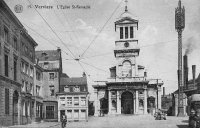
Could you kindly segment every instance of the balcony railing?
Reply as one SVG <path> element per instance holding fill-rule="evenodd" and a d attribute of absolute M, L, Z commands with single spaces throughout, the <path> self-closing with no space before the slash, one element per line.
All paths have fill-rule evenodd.
<path fill-rule="evenodd" d="M 108 81 L 109 82 L 142 82 L 147 81 L 146 77 L 111 77 L 113 78 L 109 78 Z"/>

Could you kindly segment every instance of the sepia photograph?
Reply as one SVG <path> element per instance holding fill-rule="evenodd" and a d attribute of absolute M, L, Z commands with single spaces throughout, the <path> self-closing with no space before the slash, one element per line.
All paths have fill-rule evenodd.
<path fill-rule="evenodd" d="M 0 128 L 200 128 L 200 0 L 0 0 Z"/>

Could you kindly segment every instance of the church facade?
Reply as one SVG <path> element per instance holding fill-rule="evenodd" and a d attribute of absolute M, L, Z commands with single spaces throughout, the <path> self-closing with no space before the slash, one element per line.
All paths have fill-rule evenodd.
<path fill-rule="evenodd" d="M 95 90 L 95 94 L 96 98 L 95 103 L 95 116 L 100 116 L 103 114 L 143 114 L 152 113 L 157 109 L 161 109 L 161 86 L 164 84 L 158 79 L 147 79 L 147 73 L 144 66 L 138 64 L 138 60 L 140 51 L 137 32 L 138 32 L 138 25 L 139 21 L 131 15 L 131 13 L 127 9 L 127 5 L 125 8 L 125 12 L 121 14 L 119 19 L 115 23 L 115 31 L 117 36 L 115 43 L 115 48 L 114 53 L 116 61 L 116 65 L 110 68 L 110 77 L 108 81 L 104 82 L 97 82 L 93 87 Z"/>

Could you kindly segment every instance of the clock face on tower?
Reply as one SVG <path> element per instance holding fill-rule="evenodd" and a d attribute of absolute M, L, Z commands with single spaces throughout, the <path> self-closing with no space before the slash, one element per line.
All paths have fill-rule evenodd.
<path fill-rule="evenodd" d="M 129 43 L 127 42 L 125 42 L 124 45 L 125 47 L 129 47 Z"/>

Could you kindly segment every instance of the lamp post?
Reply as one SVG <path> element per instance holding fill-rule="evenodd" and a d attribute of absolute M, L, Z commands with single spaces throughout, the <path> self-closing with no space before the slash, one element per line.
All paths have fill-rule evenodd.
<path fill-rule="evenodd" d="M 183 101 L 183 88 L 182 67 L 182 32 L 185 27 L 185 11 L 184 7 L 181 7 L 181 0 L 179 0 L 178 5 L 178 6 L 175 10 L 175 29 L 177 30 L 178 34 L 178 72 L 177 70 L 178 78 L 178 115 L 176 116 L 184 116 Z"/>

